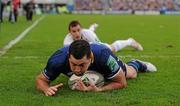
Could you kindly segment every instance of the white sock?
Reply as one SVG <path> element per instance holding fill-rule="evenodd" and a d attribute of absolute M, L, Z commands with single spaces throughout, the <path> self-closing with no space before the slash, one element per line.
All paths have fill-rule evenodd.
<path fill-rule="evenodd" d="M 130 46 L 132 41 L 128 39 L 129 40 L 118 40 L 112 43 L 112 45 L 115 50 L 115 52 L 116 52 L 128 46 Z"/>

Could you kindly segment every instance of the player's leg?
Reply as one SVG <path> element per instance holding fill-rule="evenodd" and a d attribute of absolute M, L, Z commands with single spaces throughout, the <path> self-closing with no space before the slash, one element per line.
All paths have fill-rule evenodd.
<path fill-rule="evenodd" d="M 140 72 L 153 72 L 157 71 L 157 69 L 152 63 L 139 60 L 135 59 L 136 60 L 133 60 L 127 63 L 126 65 L 126 69 L 127 73 L 126 74 L 126 78 L 136 78 L 137 77 L 137 73 Z"/>
<path fill-rule="evenodd" d="M 138 72 L 153 72 L 157 71 L 157 69 L 152 63 L 139 60 L 135 59 L 136 60 L 133 60 L 127 63 L 126 67 L 127 71 L 126 77 L 129 78 L 136 78 Z"/>
<path fill-rule="evenodd" d="M 140 44 L 132 38 L 130 38 L 126 40 L 118 40 L 112 43 L 111 45 L 112 49 L 116 52 L 126 47 L 130 46 L 136 49 L 137 50 L 138 50 L 142 51 L 143 49 L 144 48 L 140 45 L 142 44 Z"/>
<path fill-rule="evenodd" d="M 18 10 L 16 9 L 14 10 L 13 11 L 14 17 L 14 21 L 17 22 L 18 18 Z"/>
<path fill-rule="evenodd" d="M 126 78 L 129 79 L 136 78 L 137 76 L 137 72 L 134 68 L 134 67 L 126 65 Z"/>
<path fill-rule="evenodd" d="M 95 23 L 91 25 L 90 24 L 89 30 L 91 30 L 91 31 L 95 32 L 95 31 L 98 26 L 99 25 Z"/>
<path fill-rule="evenodd" d="M 143 49 L 142 45 L 134 39 L 132 38 L 128 38 L 128 39 L 131 43 L 131 45 L 129 45 L 137 50 L 142 51 Z"/>
<path fill-rule="evenodd" d="M 131 45 L 131 41 L 129 40 L 118 40 L 114 42 L 111 44 L 111 46 L 114 52 L 115 51 L 116 52 L 123 49 L 123 48 L 127 47 Z"/>

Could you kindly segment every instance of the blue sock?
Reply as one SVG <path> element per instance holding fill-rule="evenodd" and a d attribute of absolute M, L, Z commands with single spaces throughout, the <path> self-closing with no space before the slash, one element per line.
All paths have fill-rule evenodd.
<path fill-rule="evenodd" d="M 146 72 L 147 68 L 147 66 L 141 62 L 137 60 L 133 60 L 127 63 L 128 66 L 132 66 L 137 72 Z"/>

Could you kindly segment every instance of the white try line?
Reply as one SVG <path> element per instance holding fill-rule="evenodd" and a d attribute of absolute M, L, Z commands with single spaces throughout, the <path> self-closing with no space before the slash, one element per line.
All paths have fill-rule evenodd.
<path fill-rule="evenodd" d="M 7 51 L 17 43 L 23 38 L 27 35 L 27 33 L 33 29 L 45 16 L 40 17 L 38 20 L 37 20 L 29 27 L 25 30 L 19 35 L 14 39 L 12 40 L 0 50 L 0 56 L 4 55 Z"/>

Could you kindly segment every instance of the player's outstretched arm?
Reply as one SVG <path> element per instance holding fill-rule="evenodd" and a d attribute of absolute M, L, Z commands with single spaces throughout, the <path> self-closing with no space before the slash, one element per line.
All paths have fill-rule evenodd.
<path fill-rule="evenodd" d="M 108 84 L 103 86 L 104 87 L 101 87 L 99 91 L 105 91 L 109 90 L 118 89 L 125 88 L 127 85 L 127 83 L 125 75 L 123 71 L 122 70 L 112 79 L 111 80 Z"/>
<path fill-rule="evenodd" d="M 38 75 L 36 79 L 36 89 L 43 92 L 46 96 L 51 96 L 55 95 L 58 90 L 58 88 L 62 87 L 64 85 L 61 83 L 53 86 L 49 86 L 50 82 L 42 73 Z"/>

